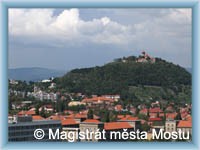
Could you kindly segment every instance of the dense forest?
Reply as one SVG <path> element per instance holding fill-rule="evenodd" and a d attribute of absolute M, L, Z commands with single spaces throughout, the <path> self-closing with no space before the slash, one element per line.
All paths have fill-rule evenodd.
<path fill-rule="evenodd" d="M 88 95 L 95 94 L 99 95 L 106 94 L 120 94 L 124 99 L 130 98 L 134 98 L 138 99 L 136 92 L 132 87 L 142 87 L 146 86 L 153 87 L 161 87 L 165 91 L 159 99 L 166 98 L 164 99 L 177 98 L 180 92 L 185 94 L 183 90 L 187 91 L 186 95 L 181 97 L 187 97 L 187 100 L 191 95 L 191 74 L 189 73 L 183 68 L 178 65 L 175 65 L 159 58 L 156 58 L 156 63 L 138 63 L 135 61 L 136 57 L 132 56 L 131 57 L 115 59 L 114 61 L 103 66 L 98 66 L 90 68 L 76 69 L 72 70 L 64 76 L 60 78 L 55 78 L 54 82 L 56 82 L 58 89 L 63 89 L 69 92 L 81 92 Z M 168 97 L 169 93 L 172 94 Z M 172 91 L 168 93 L 167 91 Z"/>

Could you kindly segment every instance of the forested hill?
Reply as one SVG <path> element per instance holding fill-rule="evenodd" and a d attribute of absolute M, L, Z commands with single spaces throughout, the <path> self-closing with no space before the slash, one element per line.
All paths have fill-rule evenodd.
<path fill-rule="evenodd" d="M 170 88 L 173 87 L 177 87 L 185 85 L 191 85 L 191 74 L 189 73 L 183 68 L 177 65 L 175 65 L 159 58 L 156 58 L 156 63 L 140 63 L 135 61 L 136 57 L 132 56 L 125 58 L 121 59 L 117 59 L 113 62 L 112 62 L 100 67 L 99 66 L 91 68 L 75 69 L 71 71 L 64 76 L 60 78 L 56 78 L 55 81 L 57 84 L 57 88 L 66 90 L 70 92 L 81 92 L 87 94 L 117 94 L 115 93 L 121 94 L 127 90 L 132 86 L 138 86 L 142 85 L 149 86 L 157 86 Z"/>

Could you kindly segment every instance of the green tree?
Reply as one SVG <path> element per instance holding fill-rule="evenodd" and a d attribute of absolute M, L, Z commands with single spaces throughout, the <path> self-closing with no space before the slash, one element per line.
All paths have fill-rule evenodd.
<path fill-rule="evenodd" d="M 145 123 L 141 125 L 141 130 L 144 131 L 149 131 L 150 129 L 150 127 L 147 123 L 146 121 Z"/>
<path fill-rule="evenodd" d="M 92 109 L 91 109 L 89 109 L 87 116 L 88 119 L 93 119 L 93 114 L 94 116 L 93 111 Z"/>
<path fill-rule="evenodd" d="M 105 122 L 110 122 L 110 115 L 109 111 L 106 111 L 105 116 Z"/>
<path fill-rule="evenodd" d="M 45 118 L 46 118 L 46 114 L 43 106 L 42 109 L 40 113 L 41 116 Z"/>
<path fill-rule="evenodd" d="M 35 111 L 36 115 L 39 115 L 39 105 L 36 105 L 36 107 Z"/>
<path fill-rule="evenodd" d="M 175 120 L 181 120 L 181 115 L 179 111 L 177 115 L 175 118 Z"/>
<path fill-rule="evenodd" d="M 148 120 L 148 117 L 146 115 L 142 114 L 138 114 L 138 117 L 139 119 Z"/>

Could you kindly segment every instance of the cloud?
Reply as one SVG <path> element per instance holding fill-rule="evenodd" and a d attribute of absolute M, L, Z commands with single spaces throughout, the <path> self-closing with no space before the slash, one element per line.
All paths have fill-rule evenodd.
<path fill-rule="evenodd" d="M 84 39 L 93 42 L 120 44 L 124 42 L 122 35 L 125 35 L 129 28 L 128 26 L 124 26 L 113 21 L 109 18 L 105 16 L 99 19 L 94 19 L 90 21 L 86 21 L 82 20 L 79 16 L 79 9 L 73 9 L 65 10 L 57 16 L 53 16 L 53 9 L 42 10 L 40 9 L 28 9 L 30 10 L 22 9 L 10 9 L 9 12 L 9 34 L 12 36 L 36 37 L 50 38 L 48 37 L 55 38 L 65 42 L 67 41 Z"/>
<path fill-rule="evenodd" d="M 19 55 L 13 55 L 20 52 L 21 49 L 25 55 L 25 51 L 36 51 L 31 53 L 33 57 L 37 57 L 38 54 L 43 55 L 42 52 L 47 53 L 52 53 L 52 57 L 56 55 L 64 60 L 59 53 L 55 54 L 55 50 L 64 53 L 64 49 L 68 53 L 65 57 L 69 57 L 69 53 L 73 53 L 86 50 L 87 48 L 90 53 L 98 53 L 97 51 L 105 51 L 106 58 L 117 57 L 123 56 L 134 52 L 138 52 L 144 49 L 148 50 L 151 54 L 174 62 L 184 66 L 191 66 L 191 9 L 67 9 L 59 11 L 55 9 L 9 9 L 9 56 L 12 56 L 11 66 L 17 66 L 17 64 L 23 65 L 23 62 Z M 34 64 L 34 60 L 30 56 L 30 64 Z M 84 60 L 88 59 L 89 55 L 81 55 L 86 58 Z M 51 64 L 51 58 L 49 58 L 48 63 Z M 180 53 L 185 55 L 178 57 Z M 99 64 L 100 60 L 96 63 Z M 101 54 L 103 58 L 103 52 Z M 102 59 L 104 62 L 106 59 Z"/>
<path fill-rule="evenodd" d="M 120 44 L 127 44 L 127 42 L 132 42 L 132 39 L 136 38 L 137 35 L 143 34 L 144 37 L 147 33 L 152 33 L 157 36 L 162 33 L 168 36 L 173 36 L 179 34 L 186 33 L 180 29 L 185 29 L 183 25 L 191 25 L 191 14 L 190 10 L 186 9 L 176 9 L 172 11 L 163 17 L 146 18 L 146 20 L 142 22 L 137 23 L 133 25 L 124 25 L 117 22 L 113 21 L 109 18 L 105 16 L 101 18 L 88 21 L 85 21 L 79 17 L 79 9 L 69 9 L 62 12 L 57 16 L 53 16 L 54 9 L 9 9 L 9 34 L 12 36 L 37 37 L 52 38 L 59 39 L 64 42 L 74 40 L 85 40 L 93 42 L 103 43 Z M 176 30 L 180 30 L 180 32 L 176 32 Z M 163 12 L 161 10 L 161 15 Z M 178 26 L 182 26 L 181 28 Z"/>

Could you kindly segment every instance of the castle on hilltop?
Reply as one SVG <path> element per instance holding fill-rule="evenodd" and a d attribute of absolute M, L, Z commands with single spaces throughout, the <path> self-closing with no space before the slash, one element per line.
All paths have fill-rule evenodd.
<path fill-rule="evenodd" d="M 151 63 L 155 63 L 156 61 L 156 59 L 147 54 L 144 50 L 142 53 L 143 54 L 139 56 L 136 60 L 136 62 L 141 63 L 146 63 L 150 62 Z"/>

